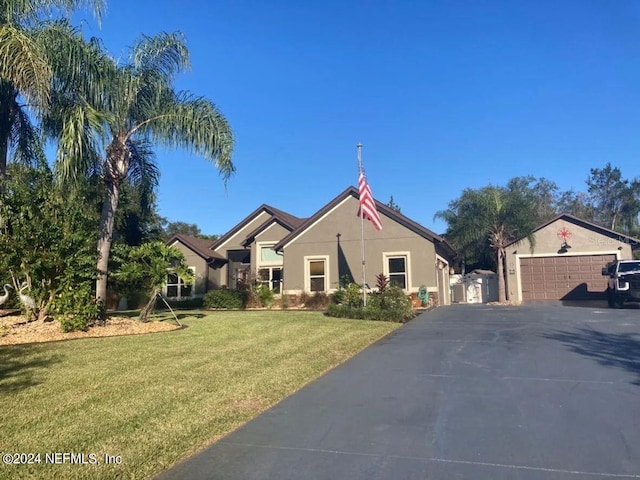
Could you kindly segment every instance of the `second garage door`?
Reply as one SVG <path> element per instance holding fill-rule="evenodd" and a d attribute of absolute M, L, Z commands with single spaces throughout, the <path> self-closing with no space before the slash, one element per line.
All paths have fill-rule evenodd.
<path fill-rule="evenodd" d="M 601 275 L 601 270 L 607 263 L 616 259 L 615 254 L 603 255 L 533 257 L 520 259 L 520 268 L 523 300 L 575 300 L 603 298 L 606 287 L 606 278 Z"/>

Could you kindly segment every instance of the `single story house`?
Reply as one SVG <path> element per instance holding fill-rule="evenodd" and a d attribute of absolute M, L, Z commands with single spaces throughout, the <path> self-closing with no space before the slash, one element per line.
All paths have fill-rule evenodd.
<path fill-rule="evenodd" d="M 601 273 L 602 269 L 608 262 L 618 259 L 633 259 L 633 250 L 640 248 L 640 240 L 589 222 L 568 214 L 561 214 L 536 228 L 534 232 L 535 244 L 531 245 L 527 239 L 521 239 L 506 246 L 507 290 L 510 299 L 522 301 L 541 300 L 567 300 L 604 299 L 608 280 Z"/>
<path fill-rule="evenodd" d="M 190 291 L 177 284 L 175 275 L 168 278 L 165 295 L 176 298 L 174 293 L 200 296 L 214 288 L 237 288 L 244 283 L 255 281 L 266 284 L 277 293 L 292 294 L 321 292 L 331 293 L 337 290 L 342 278 L 361 283 L 362 254 L 361 241 L 361 222 L 357 215 L 359 208 L 359 195 L 356 187 L 349 187 L 308 218 L 299 218 L 265 204 L 261 205 L 216 241 L 205 241 L 182 235 L 174 235 L 167 243 L 179 248 L 184 254 L 197 279 L 194 288 Z M 377 274 L 382 273 L 408 293 L 417 292 L 422 285 L 439 298 L 442 304 L 450 304 L 449 274 L 455 251 L 447 240 L 398 212 L 375 200 L 376 208 L 381 218 L 382 230 L 377 232 L 368 220 L 364 221 L 366 284 L 375 287 Z"/>

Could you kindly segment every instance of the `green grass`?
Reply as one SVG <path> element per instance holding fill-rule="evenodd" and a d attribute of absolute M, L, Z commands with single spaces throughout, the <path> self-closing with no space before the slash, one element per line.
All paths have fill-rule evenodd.
<path fill-rule="evenodd" d="M 137 336 L 86 339 L 36 345 L 0 347 L 0 452 L 41 453 L 41 463 L 34 465 L 0 465 L 0 478 L 150 478 L 236 428 L 397 327 L 391 323 L 327 318 L 316 312 L 286 312 L 256 311 L 179 314 L 187 328 L 178 331 Z M 44 454 L 55 452 L 95 453 L 102 465 L 46 465 Z M 104 454 L 122 456 L 121 465 L 102 464 Z"/>

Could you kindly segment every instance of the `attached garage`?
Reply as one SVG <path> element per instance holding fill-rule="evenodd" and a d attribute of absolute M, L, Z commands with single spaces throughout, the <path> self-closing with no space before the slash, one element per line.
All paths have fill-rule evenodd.
<path fill-rule="evenodd" d="M 506 249 L 507 289 L 509 299 L 525 301 L 556 300 L 578 300 L 605 299 L 606 278 L 601 275 L 602 268 L 608 263 L 617 259 L 633 259 L 633 250 L 640 247 L 640 240 L 599 226 L 564 213 L 535 230 L 535 242 L 533 246 L 525 239 L 509 244 Z"/>
<path fill-rule="evenodd" d="M 522 300 L 575 300 L 592 299 L 600 295 L 604 300 L 607 283 L 606 278 L 601 275 L 601 270 L 604 265 L 616 259 L 616 255 L 611 254 L 603 255 L 582 255 L 520 258 L 520 270 L 522 289 Z"/>

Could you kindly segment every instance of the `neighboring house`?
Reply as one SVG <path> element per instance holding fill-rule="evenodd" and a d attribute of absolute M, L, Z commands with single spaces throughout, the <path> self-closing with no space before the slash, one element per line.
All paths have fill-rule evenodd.
<path fill-rule="evenodd" d="M 320 292 L 331 293 L 337 289 L 341 280 L 346 278 L 357 283 L 362 281 L 361 221 L 357 215 L 359 204 L 358 189 L 349 187 L 307 219 L 296 217 L 268 205 L 262 205 L 216 241 L 203 246 L 205 251 L 197 251 L 195 242 L 173 241 L 188 257 L 188 266 L 197 260 L 196 277 L 200 268 L 206 281 L 196 285 L 193 295 L 200 295 L 210 288 L 236 288 L 246 281 L 256 281 L 266 284 L 277 293 L 291 294 Z M 366 283 L 373 287 L 376 282 L 376 275 L 383 273 L 393 282 L 409 292 L 417 292 L 422 285 L 430 292 L 435 292 L 443 304 L 450 303 L 449 280 L 449 267 L 455 253 L 450 244 L 442 237 L 376 200 L 376 207 L 382 220 L 382 231 L 375 231 L 369 221 L 364 221 Z"/>
<path fill-rule="evenodd" d="M 604 299 L 607 286 L 607 278 L 601 275 L 602 268 L 609 262 L 616 259 L 633 259 L 633 250 L 640 248 L 640 240 L 588 222 L 568 214 L 562 214 L 540 226 L 534 231 L 535 245 L 531 246 L 526 239 L 513 242 L 506 247 L 507 289 L 510 299 L 523 301 L 536 300 L 567 300 Z"/>

